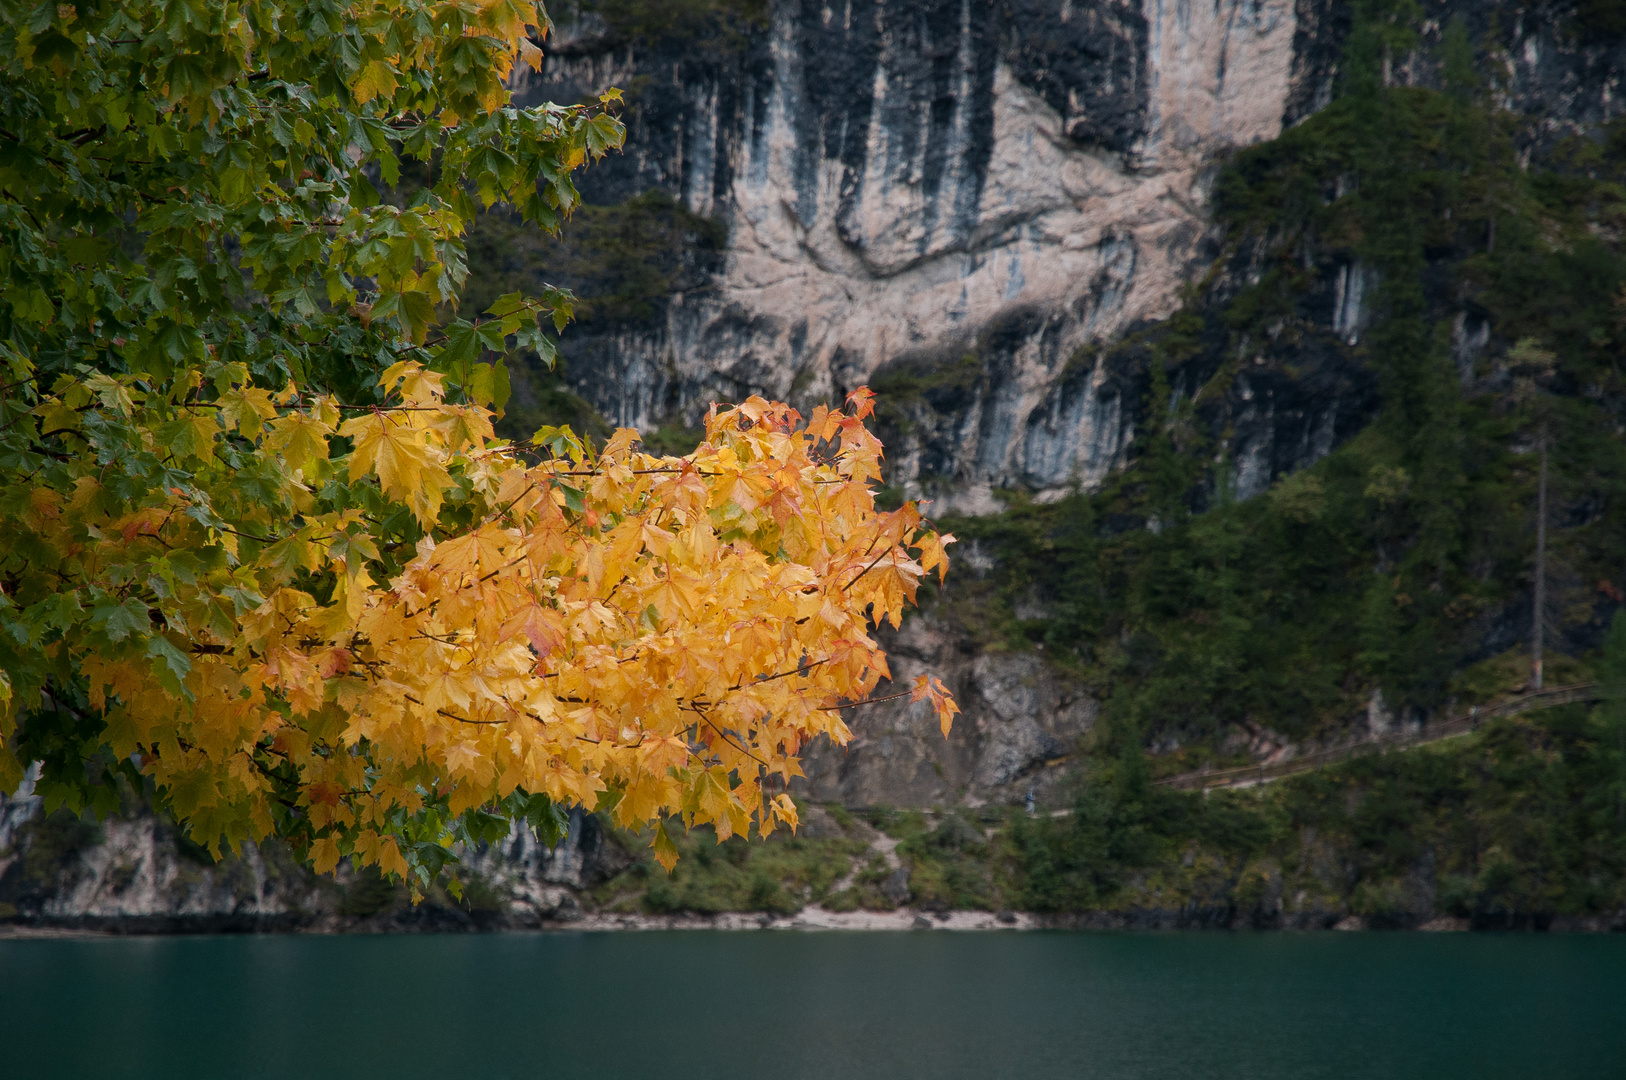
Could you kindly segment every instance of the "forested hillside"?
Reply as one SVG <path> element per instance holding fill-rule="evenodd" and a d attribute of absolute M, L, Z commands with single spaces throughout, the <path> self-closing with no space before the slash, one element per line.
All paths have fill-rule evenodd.
<path fill-rule="evenodd" d="M 1365 57 L 1353 41 L 1347 94 L 1275 141 L 1238 153 L 1215 182 L 1223 253 L 1175 315 L 1101 348 L 1114 368 L 1144 373 L 1144 435 L 1133 461 L 1099 488 L 1042 507 L 1021 498 L 1003 515 L 953 521 L 960 536 L 985 541 L 996 565 L 952 601 L 967 625 L 995 626 L 1010 647 L 1041 646 L 1103 692 L 1107 717 L 1165 749 L 1191 745 L 1184 761 L 1200 765 L 1211 742 L 1235 726 L 1265 728 L 1293 741 L 1326 733 L 1377 706 L 1412 721 L 1509 691 L 1528 680 L 1541 441 L 1546 440 L 1549 495 L 1544 618 L 1559 681 L 1579 679 L 1620 601 L 1626 539 L 1622 356 L 1626 346 L 1626 265 L 1619 246 L 1626 217 L 1626 126 L 1537 144 L 1519 117 L 1492 108 L 1493 80 L 1476 72 L 1464 24 L 1450 22 L 1442 39 L 1444 88 L 1384 87 L 1377 78 L 1377 36 Z M 1367 422 L 1323 458 L 1245 499 L 1222 402 L 1241 385 L 1259 400 L 1344 394 L 1360 400 Z M 1332 302 L 1344 309 L 1328 320 L 1326 280 L 1337 266 Z M 1342 383 L 1323 379 L 1333 362 L 1348 366 Z"/>

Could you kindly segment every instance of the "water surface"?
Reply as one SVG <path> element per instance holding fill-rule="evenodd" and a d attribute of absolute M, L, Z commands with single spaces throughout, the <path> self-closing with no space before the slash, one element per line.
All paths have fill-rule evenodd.
<path fill-rule="evenodd" d="M 1585 936 L 748 932 L 389 937 L 227 937 L 0 941 L 0 1077 L 51 1078 L 509 1080 L 540 1078 L 929 1080 L 1253 1080 L 1515 1078 L 1626 1078 L 1626 939 Z"/>

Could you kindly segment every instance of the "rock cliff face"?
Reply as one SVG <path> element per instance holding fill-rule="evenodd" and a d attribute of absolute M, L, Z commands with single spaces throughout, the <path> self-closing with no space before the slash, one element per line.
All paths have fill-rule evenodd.
<path fill-rule="evenodd" d="M 1094 724 L 1098 704 L 1085 688 L 1067 683 L 1037 653 L 976 652 L 942 621 L 929 615 L 909 619 L 900 632 L 886 639 L 889 662 L 899 686 L 928 671 L 945 680 L 963 711 L 945 742 L 934 714 L 923 704 L 888 702 L 848 713 L 846 718 L 856 737 L 843 749 L 817 743 L 803 756 L 807 778 L 800 789 L 813 800 L 854 806 L 1019 803 L 1030 790 L 1041 799 L 1063 775 L 1057 768 Z"/>
<path fill-rule="evenodd" d="M 246 845 L 242 853 L 217 862 L 166 821 L 137 804 L 98 823 L 61 812 L 48 816 L 30 781 L 10 799 L 0 795 L 0 926 L 12 924 L 125 933 L 311 931 L 379 931 L 516 928 L 568 923 L 582 916 L 577 894 L 621 870 L 629 861 L 625 851 L 605 834 L 595 816 L 573 811 L 567 834 L 555 849 L 544 848 L 527 828 L 517 827 L 504 842 L 458 853 L 468 890 L 462 904 L 437 893 L 418 906 L 407 904 L 404 891 L 341 867 L 336 876 L 317 876 L 276 843 Z"/>
<path fill-rule="evenodd" d="M 726 257 L 704 285 L 672 296 L 655 322 L 566 334 L 571 382 L 614 423 L 650 429 L 673 417 L 693 423 L 709 402 L 758 392 L 802 403 L 838 397 L 858 385 L 925 387 L 899 406 L 904 418 L 891 433 L 893 482 L 936 495 L 939 510 L 992 511 L 997 486 L 1055 495 L 1074 483 L 1090 489 L 1127 459 L 1147 389 L 1143 374 L 1086 347 L 1171 315 L 1189 282 L 1243 281 L 1258 269 L 1221 246 L 1209 208 L 1214 166 L 1235 149 L 1272 138 L 1332 99 L 1350 8 L 1327 0 L 1018 0 L 775 0 L 762 19 L 709 35 L 673 26 L 655 37 L 619 29 L 588 13 L 568 21 L 548 46 L 544 69 L 522 83 L 523 100 L 573 100 L 615 84 L 629 90 L 627 153 L 590 171 L 587 198 L 611 204 L 656 187 L 730 230 Z M 1214 418 L 1244 496 L 1323 455 L 1371 416 L 1371 386 L 1351 352 L 1364 326 L 1371 274 L 1360 266 L 1326 265 L 1313 319 L 1324 340 L 1305 342 L 1292 375 L 1270 365 L 1237 381 Z M 1540 118 L 1543 139 L 1593 127 L 1618 115 L 1622 47 L 1579 40 L 1566 9 L 1455 2 L 1427 3 L 1426 40 L 1452 17 L 1464 20 L 1474 40 L 1500 43 L 1484 59 L 1505 69 L 1505 105 Z M 1392 83 L 1438 83 L 1438 64 L 1414 53 L 1385 62 Z M 1173 394 L 1190 393 L 1211 374 L 1221 341 L 1192 368 L 1171 378 Z"/>
<path fill-rule="evenodd" d="M 627 154 L 588 179 L 590 197 L 615 200 L 656 185 L 731 228 L 727 267 L 704 289 L 673 297 L 658 329 L 568 342 L 579 390 L 616 423 L 649 428 L 673 412 L 692 421 L 709 400 L 759 392 L 804 401 L 838 396 L 900 365 L 937 369 L 971 351 L 982 357 L 975 388 L 953 403 L 936 436 L 910 441 L 894 454 L 897 479 L 952 478 L 944 496 L 971 509 L 986 504 L 989 484 L 1025 484 L 1041 490 L 1097 481 L 1123 459 L 1134 432 L 1132 390 L 1100 366 L 1068 367 L 1077 347 L 1171 312 L 1181 289 L 1215 256 L 1205 209 L 1210 164 L 1216 156 L 1279 132 L 1294 86 L 1296 12 L 1287 1 L 1180 4 L 1030 0 L 1017 4 L 855 0 L 843 4 L 777 3 L 767 25 L 720 55 L 617 39 L 581 23 L 558 39 L 525 95 L 566 101 L 613 83 L 634 88 Z"/>

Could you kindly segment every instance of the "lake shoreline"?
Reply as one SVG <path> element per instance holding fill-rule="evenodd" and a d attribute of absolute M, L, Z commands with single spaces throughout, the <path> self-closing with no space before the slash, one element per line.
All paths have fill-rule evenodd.
<path fill-rule="evenodd" d="M 596 912 L 569 919 L 455 921 L 433 918 L 389 923 L 325 916 L 306 921 L 260 916 L 248 918 L 121 917 L 0 923 L 0 939 L 80 939 L 146 936 L 209 936 L 234 935 L 303 936 L 632 932 L 710 931 L 728 933 L 753 931 L 850 932 L 966 932 L 1082 930 L 1157 933 L 1202 931 L 1272 933 L 1342 933 L 1346 932 L 1611 934 L 1626 932 L 1626 922 L 1606 916 L 1554 916 L 1546 920 L 1526 920 L 1514 925 L 1476 925 L 1468 918 L 1440 917 L 1413 926 L 1371 925 L 1357 916 L 1266 927 L 1240 926 L 1189 918 L 1189 913 L 1103 911 L 1062 914 L 1019 912 L 957 911 L 930 913 L 908 908 L 891 911 L 833 912 L 813 904 L 792 915 L 746 912 L 653 914 Z"/>

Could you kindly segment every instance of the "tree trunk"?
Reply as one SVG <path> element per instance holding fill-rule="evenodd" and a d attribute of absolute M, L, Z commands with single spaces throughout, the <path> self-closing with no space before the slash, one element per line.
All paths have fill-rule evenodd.
<path fill-rule="evenodd" d="M 1626 723 L 1617 717 L 1617 736 L 1619 748 L 1618 768 L 1622 774 L 1617 781 L 1617 822 L 1626 823 Z"/>
<path fill-rule="evenodd" d="M 1543 655 L 1545 612 L 1545 559 L 1547 504 L 1547 432 L 1544 424 L 1539 437 L 1540 460 L 1538 490 L 1537 535 L 1533 608 L 1532 646 L 1533 682 L 1535 691 L 1543 688 Z"/>

